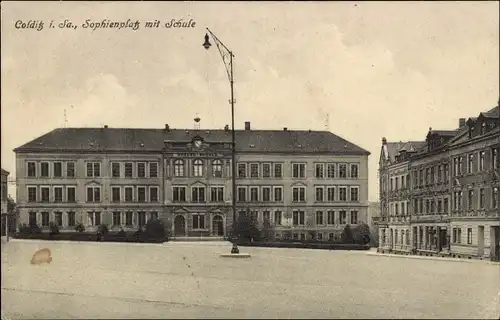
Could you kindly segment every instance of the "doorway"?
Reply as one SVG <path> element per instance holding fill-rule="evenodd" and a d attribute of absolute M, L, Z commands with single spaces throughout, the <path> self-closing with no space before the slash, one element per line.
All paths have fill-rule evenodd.
<path fill-rule="evenodd" d="M 224 236 L 224 229 L 223 218 L 219 215 L 215 215 L 213 218 L 212 225 L 213 229 L 213 233 L 218 236 Z"/>
<path fill-rule="evenodd" d="M 179 215 L 175 217 L 174 222 L 174 235 L 179 236 L 184 236 L 185 234 L 185 220 L 184 216 L 180 215 Z"/>
<path fill-rule="evenodd" d="M 484 255 L 484 226 L 478 226 L 478 248 L 477 246 L 478 252 L 478 257 L 483 257 Z"/>

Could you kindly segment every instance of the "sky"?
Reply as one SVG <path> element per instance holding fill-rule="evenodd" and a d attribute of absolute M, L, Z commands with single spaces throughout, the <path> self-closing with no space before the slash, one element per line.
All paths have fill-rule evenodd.
<path fill-rule="evenodd" d="M 371 152 L 369 160 L 369 201 L 378 201 L 377 169 L 382 137 L 390 141 L 424 140 L 429 129 L 456 129 L 460 118 L 473 117 L 496 106 L 499 99 L 499 1 L 441 2 L 103 2 L 49 2 L 9 1 L 1 3 L 1 167 L 11 172 L 10 180 L 15 180 L 15 153 L 11 150 L 56 128 L 65 127 L 98 127 L 163 128 L 167 123 L 172 128 L 193 128 L 193 117 L 200 116 L 202 128 L 221 128 L 230 123 L 230 88 L 223 62 L 214 45 L 209 51 L 202 47 L 206 26 L 234 53 L 235 122 L 237 130 L 250 120 L 253 129 L 297 129 L 328 130 Z M 139 20 L 140 29 L 86 29 L 81 26 L 88 19 L 96 22 L 107 18 L 114 21 Z M 15 24 L 19 21 L 44 21 L 44 29 L 16 29 Z M 195 22 L 192 28 L 164 28 L 165 23 L 173 19 Z M 145 29 L 144 21 L 161 21 L 161 28 Z M 71 21 L 77 28 L 57 28 L 58 22 Z M 9 193 L 15 197 L 15 184 L 9 184 Z M 55 28 L 49 28 L 49 21 L 54 21 Z"/>

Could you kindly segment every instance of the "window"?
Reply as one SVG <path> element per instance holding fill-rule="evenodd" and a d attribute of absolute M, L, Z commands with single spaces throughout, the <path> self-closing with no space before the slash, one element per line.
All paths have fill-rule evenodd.
<path fill-rule="evenodd" d="M 133 224 L 133 212 L 129 211 L 127 213 L 126 211 L 125 218 L 125 225 L 128 226 L 132 226 Z"/>
<path fill-rule="evenodd" d="M 340 210 L 339 213 L 339 224 L 346 224 L 347 222 L 347 214 L 345 210 Z"/>
<path fill-rule="evenodd" d="M 255 202 L 259 201 L 259 191 L 258 187 L 250 187 L 250 201 Z"/>
<path fill-rule="evenodd" d="M 327 212 L 327 224 L 330 225 L 334 225 L 335 223 L 335 211 L 330 210 L 328 211 Z"/>
<path fill-rule="evenodd" d="M 357 187 L 350 187 L 350 201 L 359 201 L 359 188 Z"/>
<path fill-rule="evenodd" d="M 473 171 L 473 167 L 474 155 L 472 154 L 470 154 L 468 158 L 468 169 L 467 167 L 468 173 L 472 173 Z"/>
<path fill-rule="evenodd" d="M 112 202 L 120 202 L 120 187 L 112 187 Z"/>
<path fill-rule="evenodd" d="M 448 213 L 449 211 L 448 200 L 446 197 L 443 201 L 443 211 L 444 213 Z"/>
<path fill-rule="evenodd" d="M 238 166 L 238 177 L 241 178 L 246 178 L 246 163 L 239 163 Z"/>
<path fill-rule="evenodd" d="M 282 211 L 276 210 L 274 213 L 274 219 L 275 225 L 281 225 L 282 223 Z"/>
<path fill-rule="evenodd" d="M 194 214 L 192 217 L 193 221 L 193 229 L 205 229 L 205 216 L 203 215 L 198 214 Z"/>
<path fill-rule="evenodd" d="M 47 162 L 42 162 L 41 165 L 41 177 L 48 177 L 49 175 L 49 163 Z"/>
<path fill-rule="evenodd" d="M 492 154 L 492 168 L 498 168 L 498 148 L 492 148 L 491 152 Z"/>
<path fill-rule="evenodd" d="M 54 187 L 54 202 L 58 202 L 59 203 L 63 201 L 63 188 L 61 187 Z"/>
<path fill-rule="evenodd" d="M 479 171 L 484 171 L 484 167 L 485 153 L 484 151 L 480 151 L 479 154 Z"/>
<path fill-rule="evenodd" d="M 201 202 L 205 202 L 205 187 L 192 187 L 192 197 L 191 201 L 200 203 Z"/>
<path fill-rule="evenodd" d="M 292 166 L 292 174 L 293 178 L 305 178 L 305 164 L 303 163 L 293 163 Z"/>
<path fill-rule="evenodd" d="M 53 163 L 54 177 L 62 177 L 62 162 L 55 162 Z"/>
<path fill-rule="evenodd" d="M 87 187 L 87 202 L 99 202 L 101 201 L 100 192 L 100 187 Z"/>
<path fill-rule="evenodd" d="M 324 164 L 320 163 L 316 164 L 315 165 L 315 177 L 318 178 L 324 178 Z"/>
<path fill-rule="evenodd" d="M 88 212 L 88 225 L 91 226 L 99 226 L 101 223 L 101 213 L 99 212 Z"/>
<path fill-rule="evenodd" d="M 327 200 L 328 202 L 332 202 L 335 201 L 335 188 L 333 187 L 327 187 Z"/>
<path fill-rule="evenodd" d="M 158 220 L 158 212 L 151 212 L 150 215 L 150 220 Z"/>
<path fill-rule="evenodd" d="M 453 228 L 452 241 L 454 243 L 461 243 L 461 228 Z"/>
<path fill-rule="evenodd" d="M 467 228 L 467 244 L 472 244 L 472 228 Z"/>
<path fill-rule="evenodd" d="M 33 226 L 37 225 L 37 213 L 35 212 L 30 212 L 29 215 L 29 226 Z"/>
<path fill-rule="evenodd" d="M 41 202 L 49 202 L 50 200 L 50 191 L 49 187 L 42 187 L 40 188 L 41 192 Z"/>
<path fill-rule="evenodd" d="M 137 163 L 137 176 L 140 178 L 145 178 L 146 176 L 146 164 L 144 162 L 141 162 Z"/>
<path fill-rule="evenodd" d="M 317 211 L 316 214 L 316 224 L 319 225 L 323 225 L 324 222 L 323 217 L 323 211 Z"/>
<path fill-rule="evenodd" d="M 359 169 L 358 164 L 351 164 L 350 175 L 351 173 L 351 178 L 358 178 L 359 172 L 358 167 Z"/>
<path fill-rule="evenodd" d="M 223 202 L 224 200 L 224 188 L 222 187 L 211 187 L 211 202 Z"/>
<path fill-rule="evenodd" d="M 293 225 L 297 226 L 298 225 L 304 225 L 305 223 L 305 212 L 301 210 L 294 210 L 293 213 Z"/>
<path fill-rule="evenodd" d="M 306 240 L 306 234 L 302 233 L 300 235 L 300 239 L 302 240 Z"/>
<path fill-rule="evenodd" d="M 72 203 L 76 202 L 76 187 L 71 186 L 67 186 L 66 189 L 67 196 L 66 201 Z"/>
<path fill-rule="evenodd" d="M 67 162 L 66 165 L 66 176 L 69 177 L 75 177 L 76 172 L 75 171 L 75 163 L 73 162 Z"/>
<path fill-rule="evenodd" d="M 277 178 L 281 178 L 282 176 L 282 164 L 280 163 L 275 163 L 274 166 L 274 177 Z"/>
<path fill-rule="evenodd" d="M 448 164 L 444 164 L 443 167 L 444 177 L 444 181 L 447 181 L 449 176 L 449 171 Z"/>
<path fill-rule="evenodd" d="M 293 198 L 293 202 L 305 202 L 305 192 L 306 188 L 304 187 L 293 187 L 292 192 Z"/>
<path fill-rule="evenodd" d="M 254 163 L 250 164 L 250 177 L 253 178 L 258 178 L 259 176 L 259 164 L 257 163 Z"/>
<path fill-rule="evenodd" d="M 262 200 L 263 202 L 267 202 L 271 201 L 271 187 L 262 187 Z"/>
<path fill-rule="evenodd" d="M 324 200 L 324 188 L 322 187 L 315 187 L 315 201 L 318 202 L 323 202 Z"/>
<path fill-rule="evenodd" d="M 246 188 L 244 187 L 238 187 L 238 201 L 240 202 L 244 202 L 248 201 L 246 199 Z"/>
<path fill-rule="evenodd" d="M 125 171 L 124 169 L 125 177 L 128 178 L 132 178 L 133 176 L 133 164 L 131 163 L 125 163 Z"/>
<path fill-rule="evenodd" d="M 88 162 L 87 164 L 87 168 L 86 173 L 87 177 L 100 177 L 100 163 L 98 162 Z"/>
<path fill-rule="evenodd" d="M 28 202 L 36 202 L 37 200 L 37 188 L 35 187 L 30 187 L 29 185 L 28 190 Z"/>
<path fill-rule="evenodd" d="M 150 178 L 154 178 L 158 177 L 158 163 L 156 162 L 150 162 L 149 165 L 149 176 Z"/>
<path fill-rule="evenodd" d="M 269 163 L 263 163 L 262 166 L 262 174 L 263 178 L 270 178 L 271 176 L 271 164 Z"/>
<path fill-rule="evenodd" d="M 461 157 L 460 157 L 458 159 L 458 173 L 460 176 L 463 172 L 462 167 L 463 158 Z"/>
<path fill-rule="evenodd" d="M 498 187 L 493 187 L 492 190 L 492 208 L 496 209 L 497 207 L 498 209 L 498 201 L 499 191 Z"/>
<path fill-rule="evenodd" d="M 473 190 L 469 190 L 468 193 L 468 209 L 471 210 L 472 210 L 473 206 L 473 197 L 474 193 Z"/>
<path fill-rule="evenodd" d="M 334 233 L 329 233 L 328 241 L 329 240 L 330 241 L 334 241 Z"/>
<path fill-rule="evenodd" d="M 347 201 L 347 187 L 339 187 L 339 200 L 342 201 Z"/>
<path fill-rule="evenodd" d="M 174 161 L 174 176 L 177 177 L 182 177 L 185 175 L 184 172 L 184 161 L 180 159 L 178 159 Z"/>
<path fill-rule="evenodd" d="M 263 213 L 263 221 L 271 222 L 270 221 L 270 212 L 268 210 L 264 210 Z"/>
<path fill-rule="evenodd" d="M 279 202 L 283 201 L 283 190 L 281 186 L 278 186 L 274 187 L 274 200 L 275 202 Z"/>
<path fill-rule="evenodd" d="M 42 224 L 41 222 L 42 227 L 46 227 L 49 226 L 49 212 L 43 212 L 41 213 L 42 217 Z"/>
<path fill-rule="evenodd" d="M 138 202 L 146 202 L 146 187 L 137 187 L 138 198 Z"/>
<path fill-rule="evenodd" d="M 485 200 L 484 202 L 485 198 L 485 192 L 484 188 L 481 188 L 479 191 L 479 208 L 483 209 L 484 208 Z"/>
<path fill-rule="evenodd" d="M 125 194 L 125 202 L 133 202 L 133 187 L 126 187 L 124 188 Z"/>
<path fill-rule="evenodd" d="M 323 239 L 323 234 L 322 233 L 318 233 L 317 235 L 317 239 L 320 241 L 324 240 Z"/>
<path fill-rule="evenodd" d="M 76 225 L 76 213 L 72 211 L 68 212 L 67 211 L 68 225 L 70 227 L 72 227 Z"/>
<path fill-rule="evenodd" d="M 345 164 L 339 164 L 339 178 L 347 178 L 347 165 Z"/>
<path fill-rule="evenodd" d="M 55 212 L 54 215 L 54 221 L 55 225 L 59 226 L 57 227 L 62 227 L 63 223 L 62 218 L 62 212 Z"/>
<path fill-rule="evenodd" d="M 353 224 L 358 224 L 358 211 L 354 210 L 350 212 L 350 221 L 351 219 L 350 223 Z"/>
<path fill-rule="evenodd" d="M 186 200 L 186 187 L 173 187 L 173 202 L 185 202 Z"/>
<path fill-rule="evenodd" d="M 213 160 L 212 165 L 212 171 L 213 177 L 222 177 L 222 168 L 223 166 L 222 161 L 217 159 L 218 160 Z"/>
<path fill-rule="evenodd" d="M 149 201 L 152 202 L 158 202 L 159 199 L 158 194 L 159 196 L 159 191 L 158 187 L 154 186 L 150 186 L 149 189 Z"/>
<path fill-rule="evenodd" d="M 121 212 L 113 212 L 113 226 L 120 226 L 121 224 Z"/>
<path fill-rule="evenodd" d="M 486 133 L 486 123 L 484 122 L 482 123 L 481 124 L 480 133 L 481 135 Z"/>
<path fill-rule="evenodd" d="M 137 212 L 138 216 L 138 226 L 141 227 L 145 225 L 146 223 L 146 212 L 142 211 L 138 211 L 140 212 Z"/>
<path fill-rule="evenodd" d="M 120 177 L 120 163 L 117 163 L 115 162 L 111 164 L 112 166 L 112 177 L 116 177 L 114 178 Z"/>
<path fill-rule="evenodd" d="M 193 176 L 198 177 L 204 176 L 203 175 L 203 162 L 201 159 L 197 159 L 193 161 Z"/>
<path fill-rule="evenodd" d="M 437 211 L 438 213 L 442 213 L 442 201 L 440 198 L 437 202 Z"/>
<path fill-rule="evenodd" d="M 327 177 L 330 178 L 334 178 L 335 176 L 335 165 L 334 163 L 331 163 L 327 164 Z"/>
<path fill-rule="evenodd" d="M 27 165 L 28 171 L 27 173 L 28 177 L 36 177 L 36 163 L 34 162 L 28 162 Z"/>

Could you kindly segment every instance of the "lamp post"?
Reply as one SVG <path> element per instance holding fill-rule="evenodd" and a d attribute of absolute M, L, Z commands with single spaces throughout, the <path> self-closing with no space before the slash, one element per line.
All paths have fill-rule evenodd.
<path fill-rule="evenodd" d="M 235 101 L 234 98 L 234 92 L 233 85 L 234 87 L 233 68 L 233 53 L 206 27 L 207 32 L 205 36 L 205 40 L 203 46 L 207 51 L 211 46 L 209 39 L 209 33 L 214 41 L 218 49 L 224 63 L 230 84 L 231 100 L 230 98 L 232 125 L 231 129 L 232 139 L 232 194 L 233 228 L 231 235 L 232 245 L 231 254 L 238 254 L 239 250 L 236 241 L 235 231 L 236 215 L 236 158 L 235 154 L 236 152 L 235 148 L 236 146 L 235 141 L 234 106 Z M 226 60 L 229 56 L 229 61 Z"/>

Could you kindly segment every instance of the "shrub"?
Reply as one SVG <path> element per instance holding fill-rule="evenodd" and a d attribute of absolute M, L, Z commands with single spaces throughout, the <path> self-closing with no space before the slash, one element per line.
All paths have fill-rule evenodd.
<path fill-rule="evenodd" d="M 49 227 L 50 230 L 49 235 L 56 235 L 60 233 L 59 226 L 53 222 L 50 222 Z"/>
<path fill-rule="evenodd" d="M 75 226 L 75 230 L 78 232 L 84 232 L 85 230 L 85 225 L 84 227 L 83 223 L 79 222 L 81 223 L 79 223 Z"/>
<path fill-rule="evenodd" d="M 250 209 L 247 208 L 247 210 L 239 213 L 237 223 L 235 227 L 237 236 L 243 240 L 250 240 L 259 238 L 260 232 L 257 226 L 258 224 L 256 217 L 252 216 Z"/>
<path fill-rule="evenodd" d="M 166 235 L 164 223 L 161 220 L 157 219 L 150 219 L 146 224 L 144 234 L 147 239 L 152 240 L 159 241 L 164 240 Z"/>
<path fill-rule="evenodd" d="M 345 244 L 350 244 L 354 243 L 353 233 L 351 228 L 350 225 L 346 225 L 343 230 L 341 236 L 341 242 Z"/>
<path fill-rule="evenodd" d="M 261 237 L 262 239 L 267 241 L 273 239 L 273 228 L 268 218 L 263 221 L 263 225 L 261 233 Z"/>
<path fill-rule="evenodd" d="M 97 233 L 103 236 L 106 236 L 109 232 L 108 226 L 105 224 L 100 224 L 97 229 Z"/>
<path fill-rule="evenodd" d="M 357 226 L 353 229 L 353 233 L 354 243 L 358 244 L 362 244 L 365 245 L 370 243 L 371 239 L 370 230 L 369 226 L 365 223 L 364 222 Z"/>
<path fill-rule="evenodd" d="M 117 236 L 125 238 L 123 237 L 126 237 L 126 233 L 122 227 L 119 232 L 118 231 Z"/>

